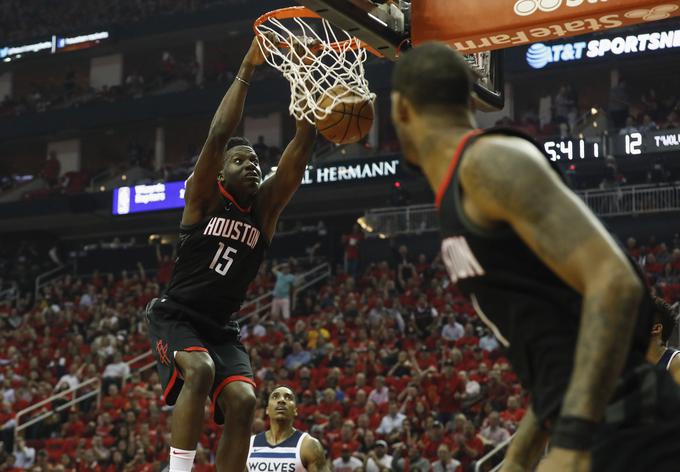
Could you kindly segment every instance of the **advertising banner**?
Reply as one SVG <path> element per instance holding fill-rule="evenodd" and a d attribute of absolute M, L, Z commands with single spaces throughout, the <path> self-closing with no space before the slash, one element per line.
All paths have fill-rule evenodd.
<path fill-rule="evenodd" d="M 382 158 L 353 160 L 331 163 L 319 166 L 308 166 L 302 180 L 302 187 L 319 186 L 333 184 L 347 184 L 358 183 L 381 178 L 397 177 L 401 175 L 400 160 L 393 156 Z M 129 186 L 116 188 L 113 192 L 112 215 L 123 215 L 144 212 L 176 209 L 184 207 L 185 182 L 181 181 L 144 185 Z"/>
<path fill-rule="evenodd" d="M 661 20 L 680 16 L 680 0 L 483 0 L 457 0 L 453 9 L 451 0 L 422 0 L 412 2 L 412 40 L 415 46 L 427 40 L 444 40 L 463 53 L 470 53 L 526 45 L 536 42 L 545 42 L 595 32 L 601 32 L 630 25 Z"/>

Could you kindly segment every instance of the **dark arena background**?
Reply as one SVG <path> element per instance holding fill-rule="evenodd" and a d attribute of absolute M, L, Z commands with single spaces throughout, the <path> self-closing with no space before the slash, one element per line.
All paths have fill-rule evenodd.
<path fill-rule="evenodd" d="M 233 81 L 253 37 L 253 21 L 265 12 L 290 5 L 277 0 L 110 0 L 43 2 L 36 0 L 0 1 L 0 471 L 161 472 L 168 464 L 171 406 L 166 406 L 145 319 L 146 304 L 163 293 L 173 272 L 187 177 L 191 174 L 220 100 Z M 302 184 L 278 222 L 276 235 L 237 315 L 255 377 L 257 397 L 253 433 L 269 427 L 264 411 L 272 387 L 286 384 L 298 395 L 296 426 L 322 442 L 332 472 L 488 471 L 499 465 L 529 401 L 497 340 L 448 277 L 440 256 L 439 221 L 426 179 L 404 168 L 398 139 L 390 120 L 391 61 L 369 54 L 364 67 L 370 89 L 376 96 L 371 131 L 355 144 L 336 145 L 318 135 Z M 504 101 L 500 110 L 476 113 L 480 127 L 509 126 L 533 135 L 566 176 L 575 192 L 605 224 L 641 267 L 652 290 L 672 305 L 680 300 L 680 20 L 664 16 L 668 10 L 648 10 L 643 23 L 505 47 L 499 71 Z M 265 175 L 272 173 L 297 128 L 289 113 L 290 85 L 278 70 L 264 63 L 252 76 L 244 114 L 235 134 L 250 139 Z M 208 401 L 193 471 L 214 471 L 219 433 Z M 290 318 L 275 309 L 275 268 L 284 262 L 297 279 L 290 296 Z M 408 2 L 374 2 L 398 8 L 407 13 Z M 442 469 L 451 457 L 460 465 Z"/>

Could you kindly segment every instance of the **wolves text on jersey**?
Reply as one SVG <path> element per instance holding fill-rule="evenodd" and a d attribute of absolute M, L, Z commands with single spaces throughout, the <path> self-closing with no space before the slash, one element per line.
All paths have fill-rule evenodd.
<path fill-rule="evenodd" d="M 212 217 L 203 232 L 204 235 L 211 235 L 239 241 L 247 245 L 252 249 L 256 246 L 260 236 L 260 231 L 255 227 L 242 221 L 234 220 L 228 218 L 216 217 Z"/>
<path fill-rule="evenodd" d="M 452 236 L 443 240 L 441 248 L 442 258 L 445 264 L 448 273 L 453 283 L 465 278 L 481 276 L 486 273 L 476 258 L 469 246 L 464 236 Z"/>

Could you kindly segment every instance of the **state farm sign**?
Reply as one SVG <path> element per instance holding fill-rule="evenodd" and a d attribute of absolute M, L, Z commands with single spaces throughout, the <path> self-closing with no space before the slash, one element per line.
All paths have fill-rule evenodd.
<path fill-rule="evenodd" d="M 514 7 L 515 13 L 520 16 L 529 16 L 537 11 L 546 12 L 551 12 L 556 10 L 563 6 L 573 8 L 581 6 L 586 0 L 560 0 L 517 0 Z M 588 0 L 588 3 L 596 3 L 599 1 L 605 2 L 609 0 Z"/>
<path fill-rule="evenodd" d="M 598 31 L 603 31 L 638 23 L 656 21 L 680 15 L 680 0 L 511 0 L 457 0 L 455 9 L 451 7 L 451 0 L 427 0 L 412 3 L 412 38 L 414 45 L 430 40 L 445 41 L 461 52 L 469 53 L 524 45 L 539 41 L 543 42 Z"/>

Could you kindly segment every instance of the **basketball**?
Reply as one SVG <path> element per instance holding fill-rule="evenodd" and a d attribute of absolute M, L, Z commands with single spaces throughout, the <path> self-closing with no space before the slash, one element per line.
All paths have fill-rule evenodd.
<path fill-rule="evenodd" d="M 324 110 L 332 106 L 333 98 L 344 95 L 324 118 L 315 120 L 318 131 L 327 139 L 336 144 L 347 144 L 356 142 L 368 134 L 374 120 L 374 108 L 372 100 L 361 97 L 341 86 L 337 86 L 328 90 L 322 95 L 317 104 L 319 109 Z"/>

